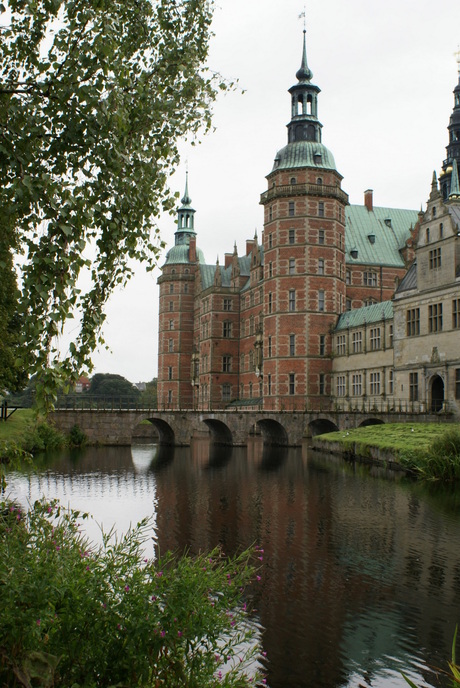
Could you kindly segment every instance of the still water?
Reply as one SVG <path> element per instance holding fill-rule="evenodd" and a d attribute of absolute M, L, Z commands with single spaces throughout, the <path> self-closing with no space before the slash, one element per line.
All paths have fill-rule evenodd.
<path fill-rule="evenodd" d="M 67 453 L 45 458 L 39 472 L 9 475 L 8 490 L 25 503 L 41 496 L 58 497 L 64 504 L 93 513 L 94 522 L 88 526 L 91 539 L 99 539 L 98 523 L 107 531 L 114 525 L 120 533 L 148 514 L 153 520 L 152 544 L 166 550 L 198 552 L 221 543 L 228 555 L 256 543 L 265 550 L 256 606 L 270 688 L 332 688 L 341 687 L 408 688 L 400 674 L 402 670 L 420 686 L 446 686 L 437 668 L 446 669 L 455 627 L 460 620 L 460 495 L 446 490 L 435 493 L 408 480 L 374 468 L 355 465 L 302 448 L 269 450 L 256 441 L 247 448 L 214 447 L 205 440 L 196 440 L 191 448 L 164 448 L 152 444 L 121 448 L 92 448 L 76 454 Z"/>

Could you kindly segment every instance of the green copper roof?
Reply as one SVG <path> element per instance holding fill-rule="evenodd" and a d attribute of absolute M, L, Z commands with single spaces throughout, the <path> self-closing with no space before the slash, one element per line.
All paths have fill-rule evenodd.
<path fill-rule="evenodd" d="M 346 261 L 348 263 L 404 267 L 404 262 L 400 252 L 409 236 L 411 227 L 418 221 L 418 212 L 414 210 L 375 207 L 370 212 L 365 205 L 351 205 L 346 207 L 346 237 L 345 241 Z M 357 251 L 356 258 L 350 254 L 352 250 Z"/>
<path fill-rule="evenodd" d="M 208 265 L 204 263 L 200 265 L 201 281 L 203 290 L 211 287 L 214 283 L 216 271 L 218 268 L 221 273 L 222 287 L 230 287 L 231 283 L 232 265 L 226 268 L 219 265 Z M 251 262 L 251 255 L 244 255 L 246 256 L 239 257 L 238 260 L 240 275 L 249 277 Z"/>
<path fill-rule="evenodd" d="M 380 303 L 375 304 L 346 312 L 340 315 L 335 329 L 337 331 L 361 326 L 365 324 L 370 324 L 393 318 L 393 301 L 385 301 Z"/>
<path fill-rule="evenodd" d="M 285 147 L 278 151 L 275 157 L 273 171 L 281 169 L 290 169 L 302 167 L 311 167 L 321 169 L 336 169 L 334 157 L 330 151 L 321 143 L 310 141 L 297 141 L 292 143 L 288 143 Z"/>
<path fill-rule="evenodd" d="M 173 246 L 168 252 L 166 258 L 165 265 L 178 264 L 190 264 L 189 253 L 189 247 L 188 243 Z M 196 248 L 197 259 L 199 263 L 204 263 L 205 261 L 203 253 L 200 248 Z"/>

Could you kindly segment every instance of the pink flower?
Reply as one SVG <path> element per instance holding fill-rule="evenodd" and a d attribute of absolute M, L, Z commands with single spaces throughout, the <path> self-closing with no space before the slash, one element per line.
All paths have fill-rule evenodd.
<path fill-rule="evenodd" d="M 261 580 L 261 576 L 257 575 L 256 578 L 257 581 L 259 582 Z"/>
<path fill-rule="evenodd" d="M 124 588 L 127 593 L 130 589 L 129 585 L 125 585 L 125 588 Z"/>
<path fill-rule="evenodd" d="M 178 631 L 178 636 L 179 638 L 182 637 L 182 632 L 180 631 Z"/>
<path fill-rule="evenodd" d="M 41 625 L 41 619 L 37 619 L 36 623 L 38 627 L 39 626 Z"/>

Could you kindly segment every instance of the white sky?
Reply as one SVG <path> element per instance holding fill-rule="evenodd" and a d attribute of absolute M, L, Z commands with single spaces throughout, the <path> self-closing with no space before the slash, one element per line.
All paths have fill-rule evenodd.
<path fill-rule="evenodd" d="M 363 203 L 363 190 L 373 188 L 375 205 L 417 209 L 424 205 L 430 190 L 432 170 L 440 171 L 448 138 L 447 126 L 453 106 L 453 90 L 457 82 L 457 66 L 454 56 L 460 43 L 460 0 L 328 0 L 314 0 L 307 5 L 307 55 L 314 82 L 322 89 L 319 98 L 319 119 L 323 125 L 323 143 L 333 152 L 338 171 L 344 176 L 342 186 L 353 204 Z M 215 107 L 215 132 L 207 136 L 199 147 L 182 146 L 183 161 L 170 186 L 183 194 L 188 159 L 190 194 L 194 209 L 198 244 L 210 264 L 232 251 L 235 239 L 241 256 L 245 250 L 245 241 L 257 231 L 260 240 L 263 223 L 260 195 L 266 188 L 265 176 L 270 172 L 276 151 L 287 143 L 286 125 L 290 117 L 290 97 L 286 90 L 296 82 L 295 74 L 301 62 L 303 20 L 298 18 L 304 7 L 304 0 L 218 0 L 209 66 L 229 78 L 237 78 L 244 91 L 221 96 Z M 103 351 L 94 355 L 95 372 L 120 374 L 134 382 L 151 380 L 157 373 L 158 270 L 147 275 L 141 265 L 128 287 L 111 298 L 104 335 L 111 352 Z M 165 217 L 159 224 L 168 249 L 174 244 L 175 217 Z"/>

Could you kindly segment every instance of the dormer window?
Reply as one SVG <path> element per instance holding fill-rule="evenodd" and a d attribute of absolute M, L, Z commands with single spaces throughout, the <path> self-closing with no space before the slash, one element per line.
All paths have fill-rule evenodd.
<path fill-rule="evenodd" d="M 369 242 L 372 244 L 376 243 L 375 242 L 375 234 L 369 234 L 368 237 Z"/>
<path fill-rule="evenodd" d="M 351 248 L 350 254 L 353 259 L 357 259 L 358 255 L 358 249 L 354 248 L 352 250 Z"/>

